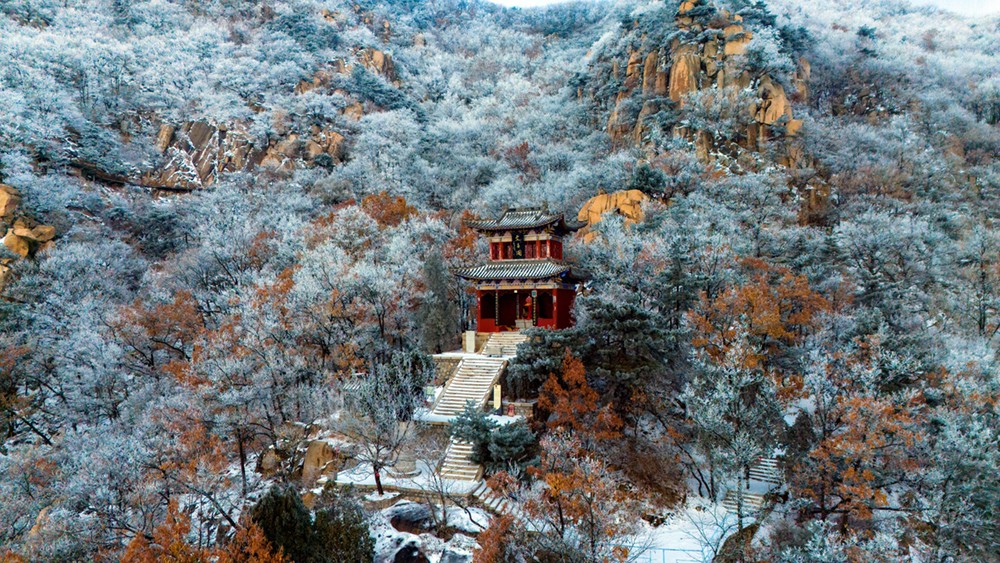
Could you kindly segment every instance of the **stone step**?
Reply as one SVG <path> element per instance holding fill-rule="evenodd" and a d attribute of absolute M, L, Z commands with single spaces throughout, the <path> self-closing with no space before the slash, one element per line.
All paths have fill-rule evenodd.
<path fill-rule="evenodd" d="M 481 467 L 469 459 L 472 452 L 473 445 L 469 442 L 461 441 L 452 438 L 446 451 L 445 457 L 438 471 L 443 478 L 456 480 L 471 481 L 478 479 L 481 473 Z"/>
<path fill-rule="evenodd" d="M 480 396 L 469 396 L 465 397 L 455 396 L 442 398 L 438 403 L 439 406 L 456 406 L 464 408 L 466 404 L 470 402 L 477 407 L 484 402 L 485 395 Z"/>
<path fill-rule="evenodd" d="M 488 384 L 482 385 L 455 384 L 449 388 L 450 394 L 461 395 L 463 394 L 478 397 L 483 392 L 492 390 L 492 380 Z"/>
<path fill-rule="evenodd" d="M 471 402 L 475 408 L 484 403 L 484 397 L 482 396 L 475 397 L 471 396 L 467 397 L 460 397 L 456 396 L 454 397 L 450 397 L 443 399 L 438 402 L 438 406 L 445 407 L 459 407 L 464 409 L 467 403 Z"/>
<path fill-rule="evenodd" d="M 439 410 L 444 409 L 455 409 L 464 410 L 470 401 L 466 400 L 446 400 L 438 403 Z M 474 408 L 478 408 L 483 403 L 482 399 L 475 401 L 471 401 Z"/>
<path fill-rule="evenodd" d="M 520 510 L 514 502 L 498 494 L 494 491 L 484 482 L 474 490 L 473 496 L 478 499 L 487 510 L 499 515 L 510 514 L 522 519 L 523 515 Z"/>
<path fill-rule="evenodd" d="M 764 496 L 759 494 L 743 492 L 743 506 L 745 515 L 752 515 L 761 511 L 764 505 Z M 722 503 L 723 507 L 730 511 L 735 513 L 737 510 L 737 495 L 733 490 L 728 491 Z"/>
<path fill-rule="evenodd" d="M 783 476 L 779 466 L 778 460 L 774 458 L 760 458 L 752 464 L 749 471 L 749 475 L 751 479 L 777 485 L 783 484 Z"/>
<path fill-rule="evenodd" d="M 479 466 L 466 459 L 466 460 L 445 461 L 442 465 L 442 471 L 448 470 L 449 471 L 470 471 L 475 472 L 479 470 Z"/>
<path fill-rule="evenodd" d="M 461 360 L 455 374 L 446 386 L 432 410 L 433 415 L 452 416 L 460 413 L 470 400 L 475 406 L 481 406 L 488 398 L 492 392 L 493 387 L 506 365 L 506 360 L 500 359 L 478 358 L 470 358 L 466 357 Z"/>
<path fill-rule="evenodd" d="M 503 332 L 491 334 L 483 348 L 482 354 L 486 356 L 516 356 L 518 345 L 526 341 L 527 337 L 519 332 Z"/>
<path fill-rule="evenodd" d="M 493 380 L 489 380 L 477 385 L 464 382 L 458 382 L 454 383 L 446 388 L 450 391 L 459 394 L 463 393 L 470 394 L 480 394 L 480 392 L 491 391 L 493 384 Z"/>
<path fill-rule="evenodd" d="M 470 480 L 475 480 L 479 474 L 479 467 L 459 468 L 448 467 L 450 468 L 441 468 L 440 475 L 447 478 Z"/>

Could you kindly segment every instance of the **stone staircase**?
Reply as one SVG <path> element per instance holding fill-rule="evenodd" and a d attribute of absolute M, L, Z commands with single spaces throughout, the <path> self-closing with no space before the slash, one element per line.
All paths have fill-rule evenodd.
<path fill-rule="evenodd" d="M 484 507 L 491 512 L 498 515 L 503 515 L 510 514 L 518 517 L 523 516 L 521 509 L 510 500 L 495 492 L 484 481 L 473 491 L 472 496 L 480 501 Z"/>
<path fill-rule="evenodd" d="M 782 485 L 784 481 L 778 464 L 778 460 L 774 458 L 760 458 L 751 465 L 749 472 L 750 483 L 762 483 L 763 487 L 755 487 L 754 490 L 773 490 Z M 745 516 L 754 516 L 760 512 L 765 503 L 765 495 L 758 492 L 743 491 L 743 504 Z M 728 510 L 735 513 L 737 509 L 736 491 L 730 489 L 723 500 L 723 506 Z"/>
<path fill-rule="evenodd" d="M 442 478 L 463 481 L 476 481 L 481 477 L 482 467 L 469 459 L 472 451 L 472 444 L 468 442 L 462 441 L 452 438 L 447 448 L 445 457 L 439 470 L 439 474 Z"/>
<path fill-rule="evenodd" d="M 782 485 L 784 481 L 778 464 L 778 460 L 774 458 L 759 458 L 750 468 L 750 479 L 760 481 L 772 485 L 778 486 Z"/>
<path fill-rule="evenodd" d="M 765 500 L 764 495 L 743 491 L 743 502 L 744 516 L 755 516 L 760 512 L 764 505 Z M 733 489 L 727 492 L 727 493 L 722 503 L 723 507 L 735 514 L 738 508 L 738 501 L 736 493 Z"/>
<path fill-rule="evenodd" d="M 442 392 L 431 412 L 432 415 L 447 416 L 455 416 L 463 411 L 467 402 L 471 401 L 476 407 L 481 407 L 490 396 L 493 388 L 506 366 L 507 360 L 500 358 L 474 357 L 464 357 L 461 361 L 455 373 Z"/>
<path fill-rule="evenodd" d="M 518 331 L 500 332 L 491 334 L 480 353 L 485 356 L 501 356 L 512 357 L 517 355 L 517 346 L 527 340 L 527 336 Z"/>

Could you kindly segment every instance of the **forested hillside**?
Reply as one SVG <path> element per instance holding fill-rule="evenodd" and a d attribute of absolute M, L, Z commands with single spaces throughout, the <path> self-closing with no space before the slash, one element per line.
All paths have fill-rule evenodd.
<path fill-rule="evenodd" d="M 684 514 L 732 514 L 698 526 L 701 558 L 733 561 L 997 561 L 1000 557 L 1000 375 L 1000 19 L 970 18 L 890 1 L 620 0 L 517 11 L 481 1 L 191 0 L 0 1 L 0 517 L 0 561 L 158 561 L 281 561 L 408 560 L 386 539 L 387 517 L 357 492 L 315 482 L 309 453 L 320 436 L 343 466 L 380 463 L 364 456 L 365 427 L 395 429 L 419 417 L 426 387 L 442 384 L 442 366 L 428 355 L 458 348 L 475 300 L 447 268 L 472 265 L 489 250 L 461 219 L 534 204 L 575 217 L 586 200 L 605 191 L 639 190 L 645 202 L 639 215 L 607 214 L 567 244 L 566 256 L 590 276 L 576 301 L 576 327 L 533 331 L 510 365 L 504 393 L 538 403 L 532 420 L 497 429 L 480 413 L 464 412 L 464 435 L 480 448 L 492 488 L 506 492 L 518 510 L 468 531 L 431 508 L 432 529 L 413 548 L 481 561 L 618 561 Z M 760 459 L 777 459 L 777 486 L 752 510 L 743 494 Z M 412 431 L 384 458 L 429 456 L 424 433 Z"/>

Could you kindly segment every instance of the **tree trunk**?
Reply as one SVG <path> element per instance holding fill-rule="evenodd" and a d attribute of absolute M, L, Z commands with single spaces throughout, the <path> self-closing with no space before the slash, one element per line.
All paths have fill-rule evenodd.
<path fill-rule="evenodd" d="M 247 461 L 243 434 L 241 431 L 237 431 L 237 437 L 239 453 L 241 477 L 242 483 L 242 495 L 245 499 L 247 495 L 247 488 L 246 465 Z"/>
<path fill-rule="evenodd" d="M 381 481 L 379 468 L 377 466 L 373 465 L 375 484 L 376 482 L 376 488 L 379 496 L 384 496 L 384 493 Z"/>

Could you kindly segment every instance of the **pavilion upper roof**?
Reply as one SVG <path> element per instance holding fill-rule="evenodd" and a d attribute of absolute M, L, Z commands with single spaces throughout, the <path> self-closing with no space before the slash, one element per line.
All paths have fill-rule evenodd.
<path fill-rule="evenodd" d="M 547 209 L 540 207 L 532 207 L 528 208 L 507 208 L 497 218 L 485 219 L 466 220 L 465 224 L 470 228 L 480 231 L 503 231 L 536 229 L 552 225 L 558 229 L 570 232 L 583 227 L 584 223 L 567 222 L 562 213 L 550 213 Z"/>
<path fill-rule="evenodd" d="M 519 260 L 503 260 L 493 261 L 477 266 L 466 268 L 458 268 L 453 270 L 454 274 L 465 279 L 473 281 L 502 280 L 537 280 L 559 278 L 569 281 L 579 280 L 580 276 L 574 274 L 569 265 L 561 261 L 551 259 Z"/>

